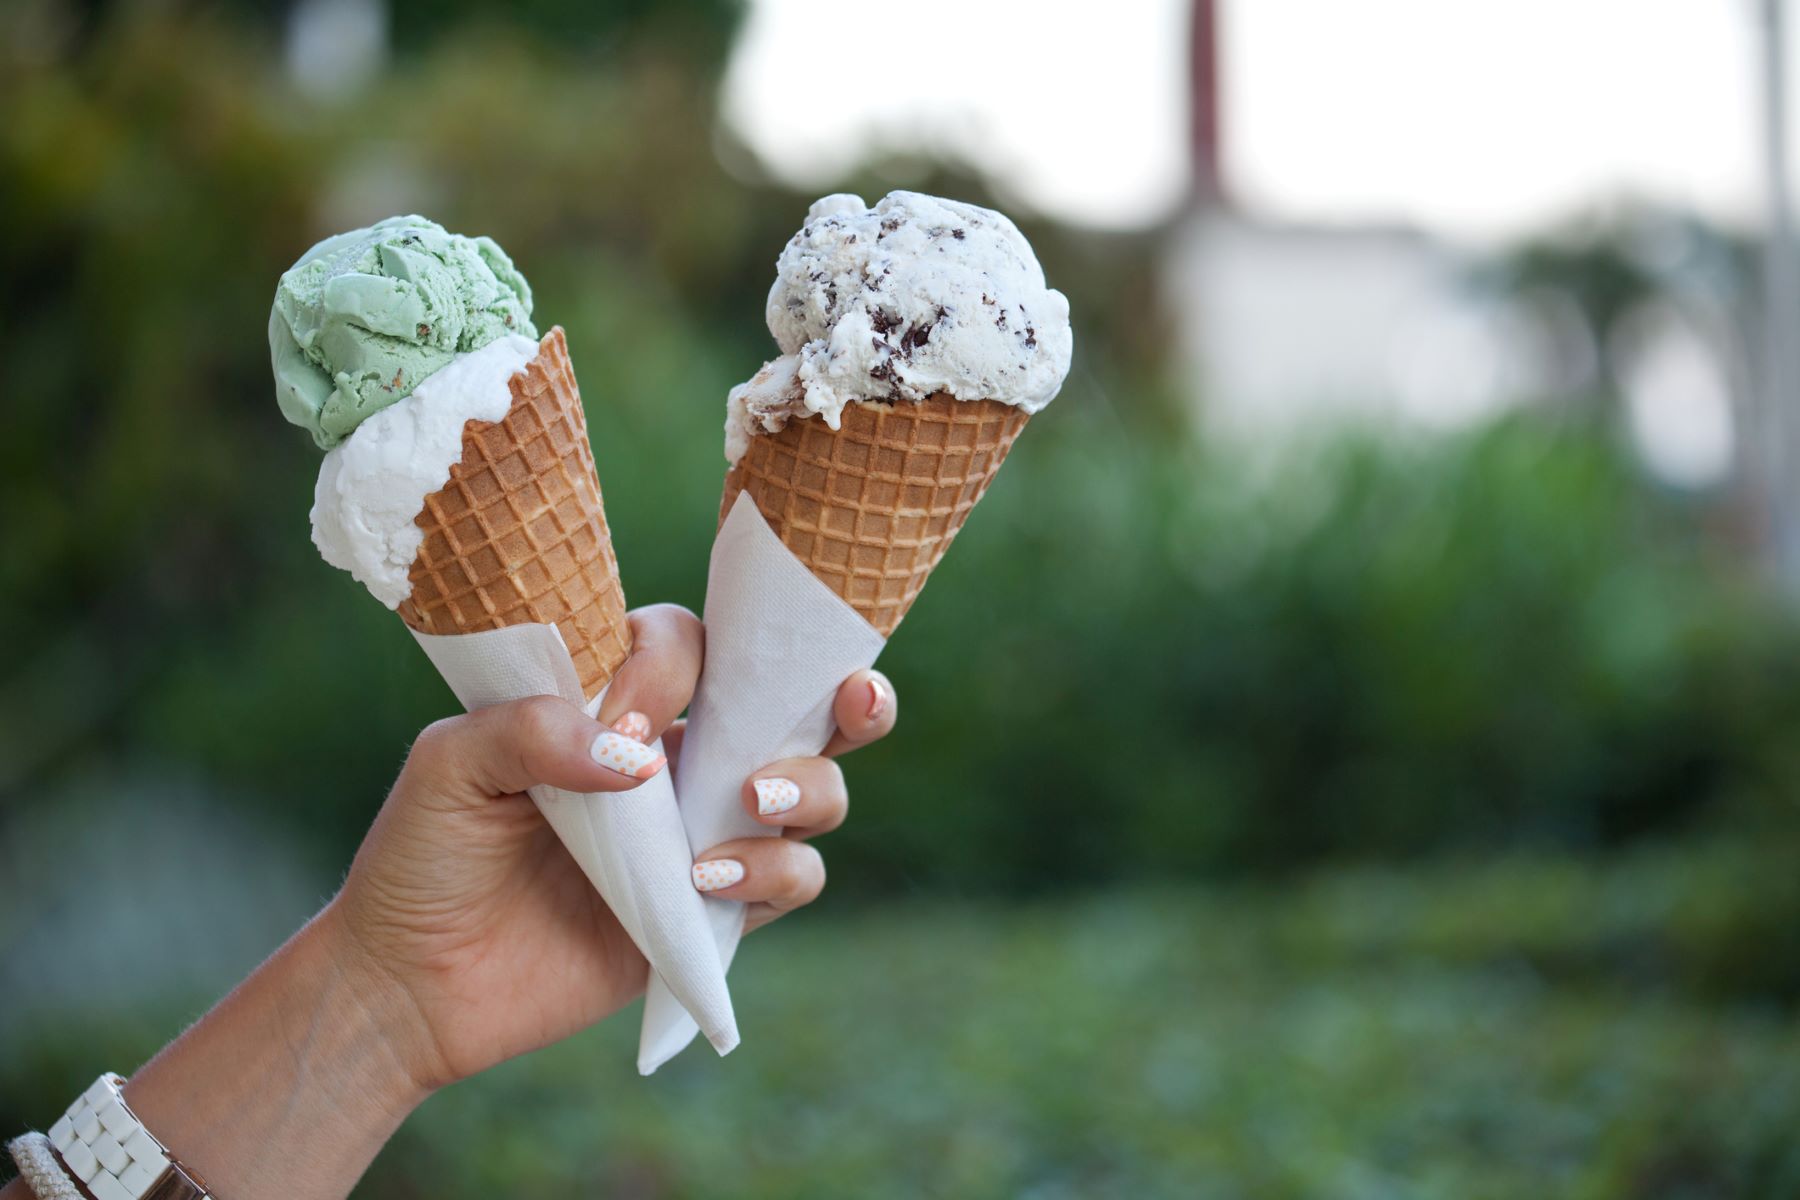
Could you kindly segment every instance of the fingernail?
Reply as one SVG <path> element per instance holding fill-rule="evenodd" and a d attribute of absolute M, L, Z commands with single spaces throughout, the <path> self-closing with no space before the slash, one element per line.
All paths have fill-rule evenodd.
<path fill-rule="evenodd" d="M 633 711 L 627 713 L 612 725 L 613 730 L 637 742 L 646 743 L 650 740 L 651 725 L 647 716 L 640 712 Z"/>
<path fill-rule="evenodd" d="M 647 779 L 655 775 L 666 763 L 665 757 L 642 742 L 607 729 L 597 737 L 591 747 L 591 756 L 600 765 L 624 775 L 640 779 Z"/>
<path fill-rule="evenodd" d="M 757 799 L 759 815 L 771 816 L 791 811 L 800 801 L 800 791 L 796 783 L 787 778 L 774 777 L 754 780 L 753 786 Z"/>
<path fill-rule="evenodd" d="M 744 878 L 745 868 L 740 861 L 729 859 L 699 861 L 693 865 L 692 874 L 694 885 L 700 892 L 712 892 L 733 886 Z"/>
<path fill-rule="evenodd" d="M 867 718 L 872 721 L 878 719 L 885 711 L 888 705 L 890 696 L 887 688 L 877 679 L 871 678 L 869 682 L 870 694 L 870 699 L 867 711 Z"/>

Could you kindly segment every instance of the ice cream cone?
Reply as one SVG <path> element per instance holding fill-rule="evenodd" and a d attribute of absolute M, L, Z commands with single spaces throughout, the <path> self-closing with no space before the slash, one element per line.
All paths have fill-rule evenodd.
<path fill-rule="evenodd" d="M 408 573 L 411 592 L 396 611 L 419 634 L 467 635 L 516 626 L 555 625 L 591 708 L 633 650 L 625 603 L 582 408 L 562 329 L 553 327 L 525 367 L 509 378 L 511 405 L 499 421 L 468 420 L 463 429 L 461 455 L 443 487 L 427 496 L 416 520 L 424 536 Z M 687 873 L 691 860 L 668 774 L 663 771 L 623 796 L 582 796 L 546 788 L 531 789 L 542 815 L 653 965 L 659 989 L 666 986 L 722 1055 L 738 1043 L 735 1017 L 704 909 Z M 519 680 L 507 668 L 497 694 L 490 674 L 446 665 L 441 644 L 433 659 L 462 699 L 471 681 L 502 697 Z"/>
<path fill-rule="evenodd" d="M 1024 424 L 1054 398 L 1068 372 L 1072 347 L 1067 298 L 1048 286 L 1028 242 L 1004 215 L 951 200 L 897 191 L 871 207 L 850 194 L 819 199 L 779 256 L 764 315 L 779 353 L 726 396 L 723 451 L 730 466 L 709 566 L 705 608 L 707 654 L 680 750 L 681 812 L 693 850 L 780 832 L 745 811 L 742 780 L 769 763 L 821 753 L 835 731 L 836 698 L 845 680 L 872 666 L 990 483 Z M 653 979 L 646 1002 L 639 1063 L 655 1066 L 694 1036 L 678 998 Z M 721 964 L 730 968 L 744 924 L 743 905 L 714 895 L 705 900 Z"/>
<path fill-rule="evenodd" d="M 397 611 L 461 705 L 470 713 L 535 697 L 554 697 L 594 715 L 632 648 L 632 636 L 576 380 L 560 328 L 540 340 L 531 319 L 530 285 L 491 239 L 458 236 L 421 217 L 398 217 L 322 241 L 280 278 L 269 324 L 271 359 L 281 412 L 326 451 L 313 492 L 312 538 L 325 561 L 346 571 L 389 610 Z M 738 1043 L 737 1028 L 711 918 L 690 874 L 693 856 L 668 770 L 660 770 L 625 792 L 579 793 L 540 783 L 526 789 L 544 819 L 649 963 L 662 1002 L 725 1053 Z"/>
<path fill-rule="evenodd" d="M 544 336 L 537 356 L 510 380 L 512 404 L 499 422 L 472 420 L 464 427 L 461 461 L 451 467 L 448 483 L 427 498 L 415 521 L 425 534 L 409 573 L 411 593 L 396 610 L 410 628 L 426 634 L 464 634 L 529 623 L 554 624 L 560 632 L 588 697 L 597 696 L 630 654 L 632 644 L 624 598 L 579 394 L 561 327 Z"/>
<path fill-rule="evenodd" d="M 996 473 L 1030 414 L 1021 408 L 993 400 L 961 401 L 940 391 L 919 402 L 868 402 L 845 405 L 835 432 L 818 417 L 789 421 L 780 431 L 755 435 L 726 478 L 720 515 L 721 524 L 740 493 L 748 493 L 775 534 L 794 555 L 884 637 L 892 634 Z"/>

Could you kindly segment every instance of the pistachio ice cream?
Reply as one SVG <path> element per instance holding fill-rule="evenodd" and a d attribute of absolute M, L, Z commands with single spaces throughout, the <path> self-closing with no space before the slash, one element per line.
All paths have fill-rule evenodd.
<path fill-rule="evenodd" d="M 538 338 L 531 321 L 532 291 L 503 250 L 488 237 L 460 237 L 419 216 L 399 216 L 319 242 L 279 279 L 268 334 L 278 401 L 285 419 L 308 430 L 322 450 L 336 446 L 365 419 L 410 395 L 416 386 L 461 353 L 473 352 L 509 334 Z"/>
<path fill-rule="evenodd" d="M 398 216 L 319 242 L 280 278 L 268 326 L 277 400 L 285 419 L 308 430 L 325 453 L 311 513 L 314 542 L 327 562 L 349 572 L 388 608 L 395 609 L 412 594 L 409 573 L 424 537 L 415 517 L 460 460 L 468 421 L 497 422 L 512 405 L 511 381 L 539 352 L 529 284 L 494 240 L 459 236 L 420 216 Z"/>

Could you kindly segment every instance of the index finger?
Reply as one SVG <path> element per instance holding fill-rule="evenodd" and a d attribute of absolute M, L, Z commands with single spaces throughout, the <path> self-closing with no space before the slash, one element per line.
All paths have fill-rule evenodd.
<path fill-rule="evenodd" d="M 676 604 L 656 604 L 632 611 L 629 616 L 633 637 L 633 652 L 614 677 L 598 715 L 600 720 L 609 727 L 629 712 L 643 713 L 649 721 L 648 741 L 661 734 L 689 704 L 699 677 L 704 650 L 704 635 L 700 620 L 690 611 Z"/>
<path fill-rule="evenodd" d="M 822 752 L 825 756 L 834 757 L 878 740 L 891 732 L 897 720 L 898 699 L 892 684 L 882 672 L 869 669 L 855 673 L 838 688 L 833 709 L 837 729 Z"/>

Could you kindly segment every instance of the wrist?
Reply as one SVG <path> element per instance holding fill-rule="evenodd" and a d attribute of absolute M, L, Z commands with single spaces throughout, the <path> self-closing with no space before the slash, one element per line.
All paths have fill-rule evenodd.
<path fill-rule="evenodd" d="M 372 1064 L 369 1082 L 380 1105 L 404 1117 L 436 1091 L 454 1081 L 419 1002 L 405 982 L 357 932 L 354 921 L 348 919 L 341 894 L 332 900 L 299 935 L 316 941 L 316 953 L 337 972 L 340 1016 L 365 1032 L 370 1043 L 381 1047 L 380 1062 Z"/>
<path fill-rule="evenodd" d="M 428 1096 L 418 1011 L 361 951 L 330 905 L 202 1019 L 131 1077 L 125 1099 L 152 1133 L 228 1199 L 343 1197 L 398 1125 Z"/>

